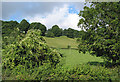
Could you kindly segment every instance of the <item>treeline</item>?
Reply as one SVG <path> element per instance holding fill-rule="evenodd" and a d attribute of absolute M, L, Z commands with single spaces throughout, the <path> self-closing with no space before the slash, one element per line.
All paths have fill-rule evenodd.
<path fill-rule="evenodd" d="M 24 32 L 22 33 L 27 33 L 28 30 L 33 29 L 40 29 L 41 31 L 41 35 L 44 36 L 45 36 L 46 28 L 46 26 L 40 23 L 35 22 L 30 24 L 31 23 L 27 22 L 28 21 L 24 19 L 19 23 L 16 21 L 2 21 L 2 34 L 5 35 L 9 35 L 13 30 L 17 28 L 18 29 L 19 29 L 21 33 Z"/>
<path fill-rule="evenodd" d="M 60 28 L 59 27 L 58 25 L 54 25 L 54 26 L 46 31 L 46 36 L 49 37 L 53 37 L 66 36 L 70 38 L 79 38 L 83 36 L 81 35 L 85 32 L 84 31 L 80 31 L 72 29 L 73 28 L 64 29 L 64 30 Z"/>
<path fill-rule="evenodd" d="M 66 36 L 70 38 L 77 38 L 81 37 L 81 36 L 84 32 L 85 31 L 80 31 L 72 29 L 73 28 L 64 29 L 64 30 L 57 25 L 51 26 L 53 27 L 47 30 L 46 26 L 38 22 L 33 22 L 30 24 L 27 20 L 23 19 L 19 24 L 17 21 L 2 21 L 2 32 L 3 36 L 6 35 L 8 36 L 14 29 L 18 28 L 20 31 L 20 32 L 27 33 L 28 30 L 33 29 L 37 29 L 41 30 L 41 36 L 51 37 L 55 37 Z"/>

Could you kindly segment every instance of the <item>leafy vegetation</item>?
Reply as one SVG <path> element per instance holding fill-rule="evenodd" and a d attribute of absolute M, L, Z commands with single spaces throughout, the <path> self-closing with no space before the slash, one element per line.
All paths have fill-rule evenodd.
<path fill-rule="evenodd" d="M 85 52 L 88 51 L 90 51 L 92 55 L 93 54 L 97 56 L 101 56 L 107 60 L 108 62 L 112 61 L 113 64 L 120 64 L 120 45 L 119 47 L 120 43 L 120 24 L 119 13 L 120 13 L 118 9 L 120 8 L 120 3 L 116 2 L 112 3 L 108 2 L 110 3 L 92 3 L 90 7 L 85 6 L 83 11 L 80 11 L 79 16 L 82 16 L 83 18 L 79 20 L 78 26 L 81 26 L 82 29 L 86 30 L 85 34 L 86 35 L 82 36 L 82 40 L 80 40 L 79 51 Z"/>
<path fill-rule="evenodd" d="M 31 22 L 29 29 L 37 29 L 41 30 L 41 35 L 44 36 L 45 36 L 45 34 L 46 30 L 47 30 L 45 25 L 41 24 L 42 23 L 33 22 L 32 24 Z"/>
<path fill-rule="evenodd" d="M 49 31 L 46 31 L 48 32 L 44 35 L 47 37 L 51 37 L 54 38 L 55 37 L 53 32 Z"/>
<path fill-rule="evenodd" d="M 26 21 L 28 20 L 23 19 L 19 24 L 18 26 L 20 30 L 20 31 L 24 31 L 27 32 L 30 24 Z"/>
<path fill-rule="evenodd" d="M 54 25 L 51 29 L 48 29 L 48 32 L 52 32 L 56 38 L 57 37 L 62 36 L 62 29 L 60 29 L 58 25 Z"/>
<path fill-rule="evenodd" d="M 36 30 L 30 29 L 32 30 L 28 30 L 28 31 L 24 38 L 21 40 L 13 44 L 6 45 L 5 49 L 3 49 L 3 53 L 2 57 L 3 56 L 2 62 L 3 66 L 2 64 L 4 70 L 6 71 L 8 69 L 12 71 L 17 70 L 15 69 L 20 70 L 16 72 L 18 73 L 23 71 L 21 68 L 23 67 L 24 68 L 24 73 L 26 69 L 32 70 L 33 69 L 37 67 L 40 67 L 45 64 L 46 66 L 46 63 L 48 67 L 52 66 L 54 68 L 57 64 L 58 62 L 59 64 L 59 60 L 61 56 L 60 55 L 57 51 L 50 48 L 49 48 L 45 42 L 44 38 L 41 36 L 41 32 L 40 30 Z"/>
<path fill-rule="evenodd" d="M 2 73 L 2 79 L 5 80 L 98 80 L 102 81 L 103 80 L 107 81 L 116 80 L 120 80 L 119 78 L 120 68 L 119 64 L 120 62 L 120 46 L 119 48 L 120 43 L 119 14 L 119 10 L 118 10 L 120 6 L 119 3 L 92 3 L 90 8 L 85 6 L 83 11 L 81 11 L 79 15 L 83 17 L 84 18 L 79 20 L 78 26 L 82 26 L 80 27 L 84 29 L 81 31 L 77 31 L 73 29 L 69 28 L 64 30 L 55 25 L 50 29 L 46 30 L 46 28 L 43 24 L 35 22 L 30 24 L 24 19 L 19 23 L 16 21 L 2 21 L 2 29 L 3 33 L 2 39 L 3 37 L 2 45 L 3 43 L 2 50 Z M 110 61 L 112 60 L 113 63 L 119 65 L 114 66 L 110 63 L 106 62 L 101 58 L 104 58 Z M 113 14 L 109 14 L 111 13 L 108 11 L 112 11 Z M 108 64 L 112 65 L 111 66 L 105 66 Z M 94 55 L 89 55 L 89 54 L 93 54 Z"/>

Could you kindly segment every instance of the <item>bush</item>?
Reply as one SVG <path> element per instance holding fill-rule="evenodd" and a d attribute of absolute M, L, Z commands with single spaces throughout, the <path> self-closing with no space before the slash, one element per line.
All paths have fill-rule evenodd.
<path fill-rule="evenodd" d="M 47 64 L 48 66 L 45 68 L 52 67 L 54 68 L 57 64 L 58 62 L 59 64 L 60 54 L 54 50 L 50 48 L 49 47 L 45 42 L 44 38 L 41 36 L 40 35 L 41 31 L 39 30 L 31 30 L 33 29 L 29 30 L 25 36 L 26 37 L 21 40 L 21 41 L 14 43 L 16 44 L 12 44 L 8 45 L 4 50 L 3 48 L 3 58 L 2 62 L 3 66 L 3 69 L 8 69 L 13 70 L 18 69 L 21 74 L 22 70 L 22 69 L 17 66 L 24 67 L 25 71 L 27 69 L 31 70 L 37 67 L 39 68 L 39 67 Z M 18 73 L 17 71 L 16 73 Z"/>
<path fill-rule="evenodd" d="M 66 47 L 69 49 L 72 47 L 69 45 Z"/>
<path fill-rule="evenodd" d="M 55 72 L 55 74 L 48 76 L 50 77 L 45 79 L 48 80 L 48 79 L 51 80 L 119 80 L 118 75 L 118 69 L 120 68 L 116 68 L 110 69 L 112 68 L 107 68 L 100 66 L 92 66 L 88 64 L 84 64 L 86 65 L 80 65 L 76 66 L 72 69 L 67 69 L 61 68 L 57 69 L 53 72 Z"/>

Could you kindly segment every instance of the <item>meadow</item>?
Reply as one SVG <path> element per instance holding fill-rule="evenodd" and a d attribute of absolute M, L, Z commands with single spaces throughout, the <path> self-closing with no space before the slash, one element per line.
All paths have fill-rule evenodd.
<path fill-rule="evenodd" d="M 49 37 L 44 37 L 48 45 L 48 46 L 53 47 L 58 49 L 59 48 L 67 48 L 69 44 L 71 47 L 72 48 L 77 48 L 78 44 L 76 41 L 76 37 L 75 39 L 69 38 L 66 36 L 62 36 L 60 37 L 51 38 Z"/>
<path fill-rule="evenodd" d="M 76 42 L 76 37 L 75 39 L 69 38 L 65 36 L 61 36 L 61 37 L 50 38 L 48 37 L 44 37 L 47 43 L 50 47 L 53 47 L 57 49 L 57 51 L 64 55 L 64 63 L 65 61 L 64 67 L 66 67 L 70 68 L 75 66 L 76 65 L 81 64 L 85 64 L 89 62 L 89 63 L 92 62 L 102 63 L 104 60 L 102 58 L 90 55 L 89 52 L 85 54 L 83 53 L 79 53 L 77 49 L 77 47 L 79 43 Z M 69 50 L 67 47 L 69 44 L 71 47 Z"/>
<path fill-rule="evenodd" d="M 105 60 L 101 59 L 103 58 L 92 56 L 88 53 L 84 54 L 83 53 L 79 53 L 78 50 L 70 49 L 59 49 L 57 50 L 65 56 L 64 59 L 65 60 L 64 63 L 65 61 L 64 67 L 69 68 L 75 67 L 76 66 L 80 64 L 95 63 L 93 62 L 101 63 Z"/>

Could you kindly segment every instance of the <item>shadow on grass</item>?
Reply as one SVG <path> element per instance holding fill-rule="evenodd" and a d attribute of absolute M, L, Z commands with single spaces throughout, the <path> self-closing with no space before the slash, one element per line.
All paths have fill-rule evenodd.
<path fill-rule="evenodd" d="M 114 64 L 109 62 L 104 62 L 106 61 L 102 62 L 93 61 L 89 62 L 86 64 L 97 66 L 105 66 L 107 68 L 119 67 L 120 64 L 118 63 Z"/>
<path fill-rule="evenodd" d="M 107 63 L 103 62 L 92 61 L 87 63 L 87 64 L 91 65 L 96 65 L 94 66 L 100 65 L 101 66 L 105 66 L 106 64 Z"/>

